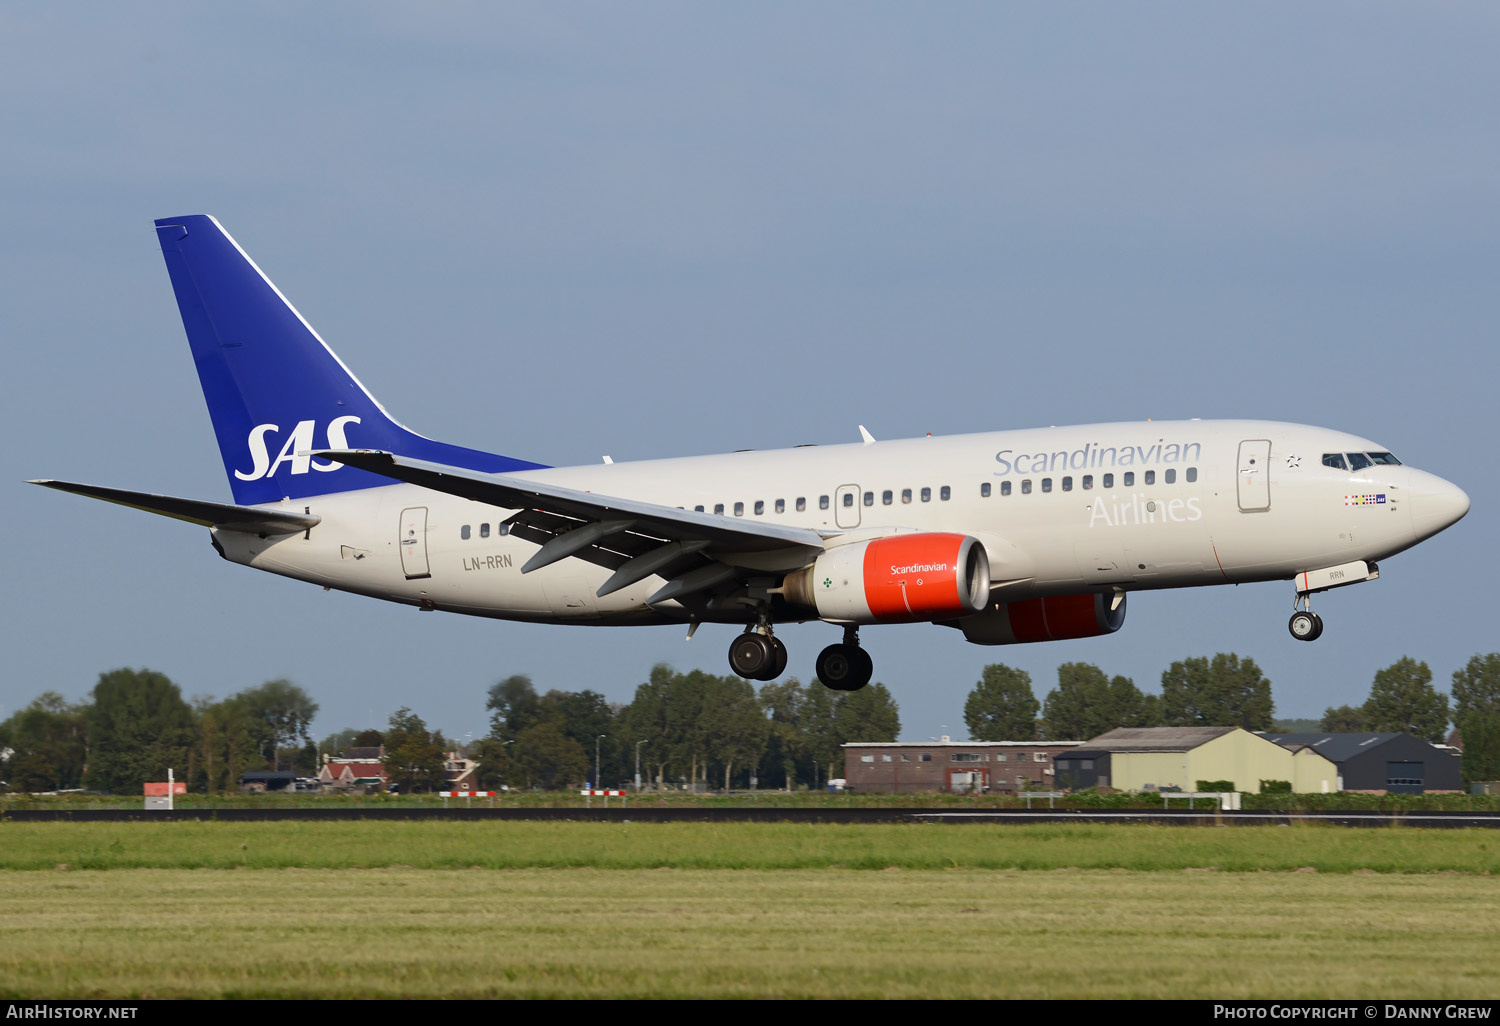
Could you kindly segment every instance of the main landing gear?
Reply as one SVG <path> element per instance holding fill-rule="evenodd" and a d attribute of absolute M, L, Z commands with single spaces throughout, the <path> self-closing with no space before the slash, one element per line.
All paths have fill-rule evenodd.
<path fill-rule="evenodd" d="M 1289 630 L 1293 637 L 1300 641 L 1316 641 L 1323 632 L 1324 627 L 1322 619 L 1310 609 L 1310 593 L 1299 593 L 1294 603 L 1295 611 L 1289 622 Z"/>
<path fill-rule="evenodd" d="M 736 674 L 747 679 L 765 681 L 775 680 L 785 671 L 788 661 L 788 653 L 784 644 L 771 635 L 769 625 L 762 625 L 758 630 L 752 629 L 736 637 L 729 648 L 728 656 L 731 667 Z"/>
<path fill-rule="evenodd" d="M 733 640 L 729 648 L 728 657 L 731 668 L 737 675 L 750 680 L 769 681 L 779 678 L 788 666 L 788 654 L 784 644 L 773 636 L 768 620 L 762 619 Z M 826 647 L 817 658 L 815 669 L 817 679 L 832 690 L 855 691 L 867 686 L 873 674 L 873 663 L 870 656 L 858 644 L 858 627 L 850 624 L 844 628 L 844 642 Z"/>
<path fill-rule="evenodd" d="M 821 652 L 816 661 L 815 668 L 817 679 L 832 690 L 856 691 L 868 685 L 873 673 L 873 663 L 871 657 L 858 645 L 858 628 L 854 625 L 847 625 L 844 630 L 844 639 L 842 643 L 830 645 Z"/>

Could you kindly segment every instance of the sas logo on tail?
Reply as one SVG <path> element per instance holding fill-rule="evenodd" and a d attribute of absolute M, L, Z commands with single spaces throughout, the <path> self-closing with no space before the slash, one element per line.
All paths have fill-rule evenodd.
<path fill-rule="evenodd" d="M 251 430 L 246 441 L 253 461 L 252 469 L 248 472 L 234 470 L 235 477 L 243 481 L 254 481 L 274 475 L 283 463 L 290 463 L 292 474 L 306 474 L 310 468 L 322 472 L 334 471 L 344 465 L 334 462 L 319 462 L 312 459 L 310 451 L 314 449 L 315 420 L 305 420 L 297 423 L 273 461 L 270 456 L 266 436 L 281 433 L 277 424 L 260 424 Z M 329 423 L 326 436 L 328 449 L 349 449 L 345 433 L 347 424 L 361 422 L 358 416 L 342 416 Z"/>

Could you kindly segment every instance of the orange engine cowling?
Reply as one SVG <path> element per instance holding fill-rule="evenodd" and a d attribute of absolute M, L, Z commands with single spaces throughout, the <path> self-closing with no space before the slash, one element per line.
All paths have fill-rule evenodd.
<path fill-rule="evenodd" d="M 816 609 L 820 618 L 843 622 L 866 623 L 920 621 L 967 617 L 986 608 L 990 585 L 989 564 L 983 545 L 970 536 L 942 533 L 896 535 L 835 547 L 824 552 L 814 563 L 786 576 L 781 594 L 790 603 Z"/>
<path fill-rule="evenodd" d="M 958 624 L 969 642 L 984 645 L 1014 644 L 1083 638 L 1115 633 L 1122 626 L 1126 614 L 1125 595 L 1120 593 L 1116 604 L 1114 595 L 1087 593 L 1030 599 L 998 604 L 977 615 L 964 618 Z"/>

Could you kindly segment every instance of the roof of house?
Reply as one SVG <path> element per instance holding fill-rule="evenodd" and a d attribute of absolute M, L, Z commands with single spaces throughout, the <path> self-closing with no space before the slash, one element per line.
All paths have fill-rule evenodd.
<path fill-rule="evenodd" d="M 1082 742 L 1065 740 L 999 741 L 979 741 L 969 740 L 957 741 L 949 739 L 940 741 L 906 742 L 850 742 L 842 744 L 842 748 L 918 749 L 983 748 L 1001 749 L 1006 748 L 1032 748 L 1054 746 L 1077 746 Z"/>
<path fill-rule="evenodd" d="M 1242 728 L 1194 726 L 1190 727 L 1161 727 L 1117 728 L 1083 743 L 1080 750 L 1069 754 L 1074 757 L 1081 755 L 1085 749 L 1091 752 L 1181 752 L 1188 751 Z"/>
<path fill-rule="evenodd" d="M 1353 758 L 1374 747 L 1407 735 L 1399 732 L 1365 733 L 1343 733 L 1318 732 L 1314 733 L 1265 733 L 1260 736 L 1292 750 L 1305 746 L 1311 748 L 1334 763 L 1341 763 Z"/>

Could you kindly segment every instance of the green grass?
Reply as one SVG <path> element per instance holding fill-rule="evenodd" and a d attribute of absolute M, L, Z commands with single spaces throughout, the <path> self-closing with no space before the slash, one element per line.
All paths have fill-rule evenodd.
<path fill-rule="evenodd" d="M 817 870 L 386 870 L 310 871 L 287 869 L 216 873 L 187 870 L 35 871 L 0 873 L 0 998 L 355 997 L 1168 998 L 1493 998 L 1496 984 L 1484 954 L 1500 947 L 1500 878 L 1465 875 L 1204 874 L 1177 872 L 919 870 L 864 873 Z"/>
<path fill-rule="evenodd" d="M 632 824 L 432 821 L 0 823 L 0 998 L 326 997 L 1195 998 L 1493 998 L 1496 983 L 1483 953 L 1500 949 L 1500 838 L 1492 831 L 1310 826 L 1217 828 L 1111 824 L 981 825 Z"/>
<path fill-rule="evenodd" d="M 0 869 L 216 869 L 350 868 L 495 869 L 545 868 L 770 870 L 789 869 L 1120 869 L 1151 871 L 1211 868 L 1226 872 L 1286 871 L 1310 867 L 1326 873 L 1356 872 L 1500 874 L 1500 834 L 1481 829 L 1357 829 L 1322 825 L 1223 827 L 1099 824 L 995 825 L 991 824 L 593 823 L 408 821 L 33 823 L 0 821 Z"/>

